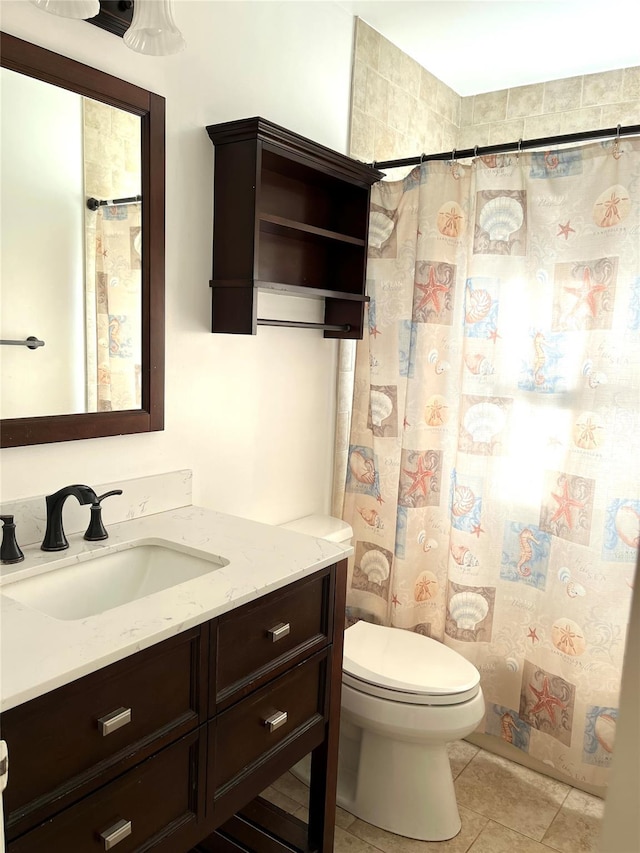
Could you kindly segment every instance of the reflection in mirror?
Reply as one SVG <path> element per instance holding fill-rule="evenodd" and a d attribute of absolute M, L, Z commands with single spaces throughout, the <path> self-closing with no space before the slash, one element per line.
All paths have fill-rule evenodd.
<path fill-rule="evenodd" d="M 131 84 L 1 32 L 0 49 L 2 100 L 2 218 L 0 237 L 2 287 L 0 340 L 11 343 L 36 338 L 39 345 L 1 345 L 0 440 L 3 447 L 158 430 L 164 427 L 164 99 Z"/>
<path fill-rule="evenodd" d="M 141 203 L 87 207 L 87 198 L 106 200 L 141 197 L 140 118 L 133 114 L 6 69 L 1 69 L 1 169 L 3 176 L 0 207 L 11 215 L 3 217 L 0 238 L 2 286 L 0 301 L 0 339 L 25 340 L 33 331 L 47 345 L 33 353 L 25 347 L 7 346 L 0 349 L 1 367 L 0 418 L 11 418 L 132 409 L 141 407 Z"/>

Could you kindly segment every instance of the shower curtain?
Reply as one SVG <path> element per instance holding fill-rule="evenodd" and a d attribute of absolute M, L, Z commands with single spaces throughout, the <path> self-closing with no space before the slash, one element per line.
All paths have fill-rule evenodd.
<path fill-rule="evenodd" d="M 348 623 L 363 619 L 424 633 L 454 648 L 479 668 L 488 711 L 481 728 L 578 780 L 605 785 L 614 742 L 623 655 L 640 521 L 640 140 L 627 140 L 536 152 L 478 158 L 471 163 L 426 162 L 401 181 L 377 183 L 372 194 L 369 259 L 369 335 L 357 345 L 352 416 L 343 495 L 343 517 L 354 527 L 354 552 L 348 583 Z"/>
<path fill-rule="evenodd" d="M 112 206 L 102 206 L 93 214 L 95 230 L 87 235 L 87 245 L 94 244 L 94 253 L 87 252 L 86 297 L 85 303 L 87 354 L 87 411 L 105 411 L 134 409 L 141 407 L 141 321 L 142 317 L 141 256 L 141 204 L 123 204 Z"/>

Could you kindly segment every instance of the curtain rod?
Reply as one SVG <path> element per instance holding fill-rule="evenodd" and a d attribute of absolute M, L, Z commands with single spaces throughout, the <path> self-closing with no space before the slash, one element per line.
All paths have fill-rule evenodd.
<path fill-rule="evenodd" d="M 634 125 L 623 127 L 619 124 L 617 127 L 527 140 L 521 140 L 511 143 L 470 148 L 428 155 L 424 154 L 408 158 L 383 161 L 374 161 L 369 164 L 376 169 L 392 168 L 416 165 L 428 161 L 443 161 L 470 158 L 492 154 L 519 152 L 523 150 L 537 148 L 546 148 L 551 145 L 564 144 L 607 138 L 619 138 L 623 136 L 640 135 L 640 125 Z"/>

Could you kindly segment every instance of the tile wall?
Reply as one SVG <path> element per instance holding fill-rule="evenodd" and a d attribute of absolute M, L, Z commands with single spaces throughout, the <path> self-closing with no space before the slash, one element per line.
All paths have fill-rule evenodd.
<path fill-rule="evenodd" d="M 640 66 L 502 90 L 463 98 L 361 20 L 357 18 L 352 90 L 351 134 L 350 154 L 366 162 L 487 145 L 622 125 L 640 124 Z"/>

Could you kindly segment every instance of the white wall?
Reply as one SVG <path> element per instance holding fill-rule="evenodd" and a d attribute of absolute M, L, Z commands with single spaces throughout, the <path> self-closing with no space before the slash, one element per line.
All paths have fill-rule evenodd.
<path fill-rule="evenodd" d="M 274 523 L 330 507 L 337 345 L 316 331 L 262 328 L 255 337 L 210 334 L 212 231 L 213 148 L 204 128 L 206 124 L 259 115 L 340 151 L 346 152 L 353 18 L 333 2 L 213 2 L 177 0 L 175 18 L 187 41 L 186 51 L 173 57 L 143 57 L 132 52 L 116 37 L 85 22 L 67 20 L 43 13 L 27 2 L 2 1 L 0 23 L 3 30 L 159 93 L 167 98 L 166 335 L 166 427 L 165 432 L 2 450 L 2 500 L 49 492 L 71 482 L 102 482 L 184 468 L 194 470 L 194 503 Z M 296 300 L 295 311 L 318 311 L 312 300 Z"/>
<path fill-rule="evenodd" d="M 636 574 L 624 662 L 621 694 L 615 746 L 613 755 L 611 779 L 607 794 L 600 849 L 601 853 L 629 853 L 640 850 L 640 658 L 640 553 L 636 565 Z"/>
<path fill-rule="evenodd" d="M 10 418 L 85 411 L 84 352 L 84 214 L 82 158 L 82 105 L 81 96 L 3 68 L 1 72 L 1 181 L 0 209 L 3 213 L 0 246 L 1 275 L 0 338 L 22 340 L 32 334 L 45 341 L 45 348 L 31 351 L 24 347 L 2 347 L 0 418 Z M 60 311 L 60 305 L 72 306 L 72 311 Z M 73 373 L 67 367 L 71 362 L 78 367 Z"/>

